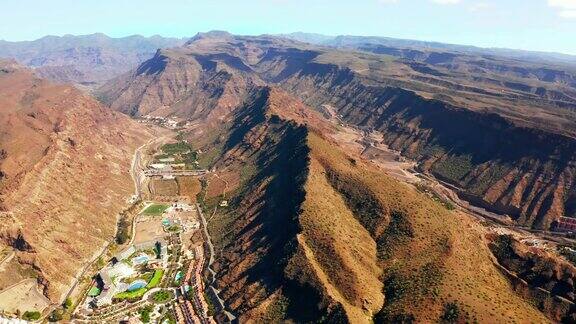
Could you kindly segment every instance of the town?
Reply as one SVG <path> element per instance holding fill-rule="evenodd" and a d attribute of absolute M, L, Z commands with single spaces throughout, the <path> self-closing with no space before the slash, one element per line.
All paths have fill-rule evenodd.
<path fill-rule="evenodd" d="M 172 139 L 169 135 L 150 143 L 136 152 L 131 172 L 135 180 L 136 193 L 127 201 L 138 210 L 122 215 L 117 235 L 117 250 L 105 260 L 100 260 L 101 266 L 85 288 L 72 314 L 72 320 L 79 323 L 110 322 L 199 323 L 216 323 L 215 316 L 220 313 L 229 322 L 234 321 L 234 316 L 225 311 L 225 306 L 214 288 L 210 287 L 204 276 L 209 266 L 207 259 L 211 244 L 203 213 L 199 204 L 186 196 L 162 192 L 153 188 L 160 182 L 173 181 L 177 178 L 188 177 L 195 181 L 209 172 L 198 167 L 197 154 L 186 141 Z M 172 130 L 176 124 L 144 117 L 145 122 L 158 124 Z M 221 206 L 226 206 L 226 201 L 222 201 Z M 129 221 L 129 214 L 134 214 Z"/>

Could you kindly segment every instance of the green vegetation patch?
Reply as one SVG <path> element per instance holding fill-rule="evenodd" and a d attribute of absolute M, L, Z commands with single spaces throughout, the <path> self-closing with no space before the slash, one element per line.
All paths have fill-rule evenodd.
<path fill-rule="evenodd" d="M 268 305 L 264 319 L 265 322 L 272 323 L 277 323 L 283 321 L 286 317 L 286 316 L 290 301 L 285 296 L 281 295 L 281 296 Z"/>
<path fill-rule="evenodd" d="M 156 269 L 150 280 L 145 287 L 132 291 L 127 291 L 119 293 L 114 296 L 114 299 L 121 300 L 133 300 L 141 298 L 147 291 L 157 286 L 160 282 L 163 276 L 164 270 L 160 269 Z"/>
<path fill-rule="evenodd" d="M 179 142 L 175 143 L 166 144 L 160 148 L 162 153 L 155 156 L 155 160 L 159 161 L 162 159 L 173 157 L 175 163 L 184 163 L 187 168 L 198 169 L 198 155 L 196 151 L 194 151 L 192 145 L 185 141 L 181 140 Z"/>
<path fill-rule="evenodd" d="M 439 295 L 438 288 L 443 279 L 443 274 L 439 265 L 432 263 L 428 263 L 419 269 L 406 273 L 401 272 L 397 269 L 391 269 L 385 277 L 384 282 L 385 305 L 375 317 L 374 319 L 376 323 L 404 323 L 408 320 L 414 321 L 414 315 L 404 312 L 406 305 L 415 304 L 428 297 L 436 298 Z"/>
<path fill-rule="evenodd" d="M 355 216 L 362 224 L 366 229 L 373 229 L 378 227 L 382 220 L 386 218 L 386 212 L 384 207 L 375 194 L 358 179 L 354 177 L 338 173 L 329 166 L 325 165 L 327 172 L 327 178 L 332 187 L 341 194 L 345 201 L 347 206 L 351 209 Z"/>
<path fill-rule="evenodd" d="M 462 156 L 450 156 L 446 158 L 441 160 L 433 165 L 433 171 L 438 175 L 444 178 L 454 181 L 458 181 L 463 179 L 473 168 L 472 159 L 471 155 L 466 155 Z"/>
<path fill-rule="evenodd" d="M 127 240 L 128 242 L 130 225 L 126 217 L 121 217 L 118 222 L 117 225 L 118 228 L 117 233 L 115 239 L 116 243 L 120 245 L 126 243 Z"/>
<path fill-rule="evenodd" d="M 143 323 L 147 323 L 150 322 L 150 314 L 151 314 L 153 310 L 153 306 L 151 305 L 147 305 L 139 310 L 140 318 Z"/>
<path fill-rule="evenodd" d="M 152 295 L 152 300 L 156 303 L 164 303 L 172 299 L 173 297 L 173 293 L 170 291 L 166 290 L 162 290 L 157 292 Z"/>
<path fill-rule="evenodd" d="M 152 204 L 143 211 L 144 214 L 149 215 L 160 215 L 170 206 L 163 204 Z"/>
<path fill-rule="evenodd" d="M 188 143 L 184 141 L 180 141 L 176 143 L 165 144 L 161 149 L 162 152 L 167 155 L 171 155 L 185 153 L 192 151 L 192 146 Z"/>
<path fill-rule="evenodd" d="M 457 323 L 461 321 L 462 313 L 459 306 L 456 302 L 449 302 L 444 305 L 443 315 L 440 318 L 440 323 Z"/>
<path fill-rule="evenodd" d="M 390 258 L 395 247 L 399 245 L 407 243 L 410 239 L 414 237 L 414 231 L 410 222 L 406 214 L 401 211 L 393 211 L 391 214 L 391 219 L 389 224 L 382 236 L 379 237 L 377 241 L 377 250 L 379 259 L 384 260 Z"/>
<path fill-rule="evenodd" d="M 168 231 L 171 232 L 178 232 L 182 229 L 181 228 L 179 225 L 175 224 L 176 225 L 172 225 L 167 228 Z"/>
<path fill-rule="evenodd" d="M 27 311 L 23 314 L 22 319 L 29 321 L 35 321 L 40 319 L 41 315 L 42 314 L 38 311 Z"/>
<path fill-rule="evenodd" d="M 159 284 L 162 278 L 164 272 L 165 271 L 161 269 L 156 269 L 152 278 L 148 283 L 146 287 L 148 289 L 154 288 L 155 287 Z"/>
<path fill-rule="evenodd" d="M 172 312 L 168 311 L 162 318 L 160 321 L 160 323 L 165 324 L 176 324 L 176 319 Z"/>
<path fill-rule="evenodd" d="M 126 299 L 131 300 L 140 298 L 145 294 L 148 289 L 144 287 L 133 291 L 127 291 L 119 293 L 114 296 L 115 299 L 122 300 Z"/>

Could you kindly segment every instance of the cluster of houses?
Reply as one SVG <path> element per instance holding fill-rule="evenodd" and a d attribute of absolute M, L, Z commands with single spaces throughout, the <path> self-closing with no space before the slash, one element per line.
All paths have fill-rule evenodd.
<path fill-rule="evenodd" d="M 132 245 L 125 250 L 117 254 L 108 265 L 99 272 L 93 290 L 95 296 L 89 296 L 88 303 L 94 307 L 101 307 L 112 304 L 114 296 L 119 293 L 129 290 L 134 283 L 123 282 L 122 279 L 129 278 L 138 274 L 138 267 L 144 264 L 153 269 L 168 267 L 168 253 L 167 242 L 163 239 L 159 239 Z M 152 250 L 159 250 L 156 256 L 151 257 L 146 252 Z"/>
<path fill-rule="evenodd" d="M 182 127 L 189 127 L 193 124 L 189 121 L 183 122 L 171 117 L 165 117 L 145 115 L 146 116 L 142 116 L 141 123 L 147 122 L 151 122 L 164 127 L 171 129 L 176 129 Z"/>
<path fill-rule="evenodd" d="M 142 116 L 142 118 L 141 122 L 152 122 L 159 125 L 167 128 L 174 129 L 178 128 L 179 124 L 179 123 L 176 119 L 172 118 L 169 118 L 157 116 L 144 115 L 146 116 Z"/>
<path fill-rule="evenodd" d="M 190 213 L 194 211 L 194 206 L 181 202 L 177 202 L 172 204 L 169 208 L 167 208 L 163 214 L 164 218 L 162 223 L 165 228 L 169 228 L 170 226 L 177 225 L 181 227 L 183 231 L 187 232 L 191 230 L 195 230 L 200 228 L 200 223 L 197 219 L 193 219 L 189 217 L 183 219 L 181 216 L 181 213 L 186 212 Z"/>

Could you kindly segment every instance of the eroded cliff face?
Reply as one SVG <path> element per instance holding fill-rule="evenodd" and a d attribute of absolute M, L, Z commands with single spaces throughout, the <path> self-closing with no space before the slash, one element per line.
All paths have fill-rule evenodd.
<path fill-rule="evenodd" d="M 134 149 L 145 142 L 152 134 L 125 116 L 105 108 L 93 99 L 72 87 L 55 85 L 35 77 L 29 70 L 17 67 L 0 75 L 0 128 L 3 134 L 0 140 L 0 147 L 3 153 L 0 166 L 3 176 L 0 180 L 0 202 L 2 210 L 0 217 L 0 245 L 17 253 L 12 262 L 21 263 L 23 274 L 0 272 L 0 281 L 7 282 L 5 278 L 18 278 L 22 275 L 35 277 L 45 288 L 45 292 L 52 301 L 58 302 L 77 274 L 85 265 L 114 234 L 117 214 L 126 204 L 126 200 L 133 191 L 133 184 L 129 171 Z"/>
<path fill-rule="evenodd" d="M 509 279 L 515 291 L 526 299 L 532 300 L 535 305 L 552 320 L 564 323 L 573 323 L 576 319 L 576 306 L 574 305 L 576 294 L 574 286 L 574 281 L 576 274 L 576 269 L 573 264 L 561 259 L 556 255 L 549 254 L 541 250 L 529 247 L 518 241 L 510 235 L 491 235 L 490 247 L 496 258 L 502 271 Z"/>
<path fill-rule="evenodd" d="M 496 114 L 472 111 L 450 105 L 440 101 L 425 99 L 410 91 L 387 87 L 368 86 L 359 81 L 351 71 L 335 67 L 311 65 L 307 71 L 291 77 L 282 84 L 285 89 L 301 97 L 312 106 L 330 105 L 337 108 L 345 121 L 361 128 L 381 131 L 384 135 L 384 140 L 390 147 L 419 162 L 421 169 L 463 189 L 461 195 L 472 202 L 494 211 L 509 214 L 521 224 L 541 228 L 548 228 L 560 216 L 574 216 L 571 199 L 576 191 L 574 184 L 576 172 L 576 141 L 572 138 L 532 128 L 518 126 Z M 317 89 L 313 92 L 304 90 L 311 88 Z"/>
<path fill-rule="evenodd" d="M 155 56 L 141 65 L 134 72 L 124 75 L 100 89 L 97 95 L 114 109 L 135 116 L 141 116 L 153 113 L 160 116 L 175 115 L 186 118 L 204 118 L 225 115 L 238 106 L 246 96 L 255 86 L 263 84 L 258 78 L 248 73 L 227 57 L 220 57 L 212 58 L 208 55 L 181 55 L 173 51 L 158 51 Z"/>
<path fill-rule="evenodd" d="M 534 89 L 525 88 L 526 82 L 504 85 L 510 76 L 504 71 L 499 72 L 499 81 L 489 86 L 482 81 L 467 80 L 459 83 L 446 65 L 454 58 L 432 55 L 430 60 L 407 62 L 369 54 L 334 50 L 269 37 L 205 36 L 191 39 L 183 48 L 160 51 L 152 60 L 144 63 L 131 75 L 111 83 L 99 93 L 115 109 L 133 114 L 175 115 L 182 118 L 200 119 L 204 122 L 229 122 L 235 112 L 258 86 L 270 83 L 282 88 L 320 112 L 329 104 L 345 122 L 361 128 L 376 130 L 384 133 L 384 142 L 420 164 L 420 168 L 462 189 L 460 195 L 473 203 L 515 218 L 519 224 L 540 228 L 550 228 L 559 216 L 576 216 L 575 162 L 575 126 L 569 112 L 571 101 L 551 101 L 533 96 Z M 555 79 L 536 78 L 548 92 L 563 83 Z M 431 74 L 428 69 L 446 69 L 438 75 Z"/>
<path fill-rule="evenodd" d="M 486 322 L 499 322 L 503 313 L 519 321 L 544 321 L 544 316 L 517 296 L 490 262 L 490 251 L 482 244 L 480 230 L 465 216 L 452 213 L 414 190 L 389 178 L 358 156 L 346 155 L 327 135 L 338 130 L 315 112 L 284 92 L 276 89 L 265 88 L 252 95 L 245 105 L 239 108 L 230 123 L 222 126 L 216 140 L 201 149 L 207 153 L 213 145 L 222 147 L 214 165 L 221 177 L 241 179 L 228 185 L 229 208 L 219 208 L 211 219 L 209 227 L 217 252 L 215 265 L 217 286 L 230 309 L 244 322 L 317 322 L 386 323 L 404 318 L 420 322 L 435 322 L 441 317 L 445 301 L 456 301 L 468 314 L 463 320 Z M 220 203 L 221 195 L 217 194 L 206 199 L 209 206 Z M 461 285 L 462 278 L 468 278 L 465 290 Z"/>

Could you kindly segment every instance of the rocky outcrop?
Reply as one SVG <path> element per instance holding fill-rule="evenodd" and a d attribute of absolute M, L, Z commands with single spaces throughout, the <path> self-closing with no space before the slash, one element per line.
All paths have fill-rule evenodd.
<path fill-rule="evenodd" d="M 576 268 L 572 265 L 539 251 L 532 251 L 527 247 L 510 236 L 506 235 L 496 235 L 491 237 L 490 247 L 496 258 L 501 271 L 510 281 L 518 294 L 529 300 L 533 300 L 539 309 L 552 319 L 566 323 L 572 323 L 576 318 L 576 292 L 574 286 L 574 281 L 576 274 Z"/>
<path fill-rule="evenodd" d="M 227 57 L 213 57 L 200 55 L 190 56 L 182 56 L 169 51 L 158 51 L 153 58 L 145 62 L 131 74 L 125 75 L 98 90 L 97 96 L 114 109 L 135 116 L 140 116 L 152 113 L 159 115 L 176 115 L 187 118 L 204 118 L 229 114 L 233 108 L 237 107 L 251 90 L 262 82 L 247 71 L 237 70 L 238 66 L 234 66 L 234 62 L 227 61 Z"/>
<path fill-rule="evenodd" d="M 496 212 L 509 214 L 522 224 L 546 229 L 560 216 L 568 215 L 573 210 L 570 200 L 576 190 L 574 183 L 576 171 L 576 139 L 532 128 L 518 126 L 496 114 L 476 112 L 454 106 L 440 101 L 425 99 L 413 92 L 395 88 L 370 86 L 363 84 L 351 71 L 335 67 L 311 65 L 302 72 L 284 82 L 283 87 L 292 93 L 300 95 L 309 105 L 318 106 L 326 104 L 336 107 L 346 121 L 361 128 L 381 131 L 385 135 L 384 140 L 390 147 L 419 162 L 421 170 L 432 173 L 439 178 L 463 189 L 461 195 L 471 201 Z M 316 88 L 314 92 L 304 91 L 310 88 Z"/>

